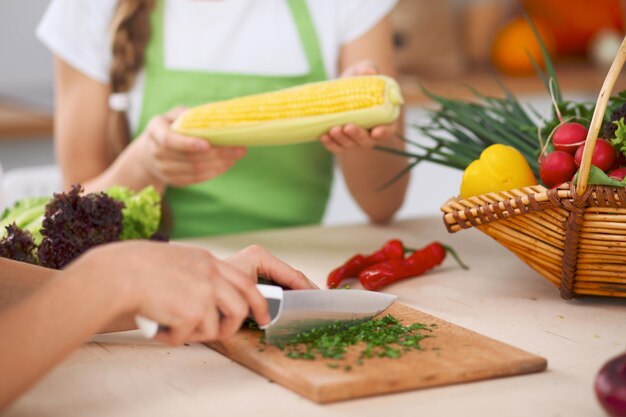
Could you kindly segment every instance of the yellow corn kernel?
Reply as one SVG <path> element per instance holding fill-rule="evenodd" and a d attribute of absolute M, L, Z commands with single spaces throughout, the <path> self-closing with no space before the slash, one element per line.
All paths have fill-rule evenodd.
<path fill-rule="evenodd" d="M 264 145 L 298 143 L 316 139 L 334 126 L 352 123 L 368 128 L 376 125 L 389 123 L 397 118 L 402 100 L 397 83 L 393 79 L 383 76 L 361 76 L 308 84 L 283 90 L 211 103 L 190 109 L 178 118 L 173 127 L 175 131 L 185 134 L 207 138 L 211 143 L 222 145 Z"/>

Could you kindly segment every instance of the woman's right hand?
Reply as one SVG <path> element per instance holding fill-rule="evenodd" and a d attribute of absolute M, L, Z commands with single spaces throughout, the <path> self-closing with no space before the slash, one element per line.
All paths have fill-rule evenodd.
<path fill-rule="evenodd" d="M 236 333 L 250 312 L 260 326 L 270 321 L 267 303 L 256 287 L 256 270 L 267 270 L 276 281 L 291 284 L 295 288 L 310 288 L 305 276 L 260 248 L 247 249 L 226 260 L 220 260 L 203 249 L 191 246 L 143 241 L 128 241 L 101 246 L 93 249 L 70 265 L 64 272 L 78 276 L 115 293 L 120 304 L 115 314 L 139 314 L 170 328 L 167 332 L 158 332 L 156 339 L 168 344 L 179 345 L 185 342 L 224 340 Z"/>
<path fill-rule="evenodd" d="M 171 345 L 179 345 L 185 342 L 208 341 L 228 338 L 234 334 L 251 311 L 258 324 L 268 323 L 270 319 L 266 301 L 246 274 L 229 264 L 216 258 L 204 249 L 180 245 L 145 241 L 129 241 L 101 246 L 93 249 L 73 263 L 64 271 L 71 275 L 78 275 L 101 287 L 103 291 L 109 290 L 118 295 L 119 305 L 115 314 L 139 314 L 169 328 L 168 332 L 159 332 L 155 339 Z M 222 329 L 222 323 L 228 323 L 227 329 Z"/>
<path fill-rule="evenodd" d="M 181 108 L 175 108 L 166 114 L 154 117 L 150 121 L 146 128 L 133 144 L 137 157 L 148 174 L 157 181 L 164 185 L 183 186 L 202 182 L 216 177 L 224 173 L 246 154 L 246 147 L 231 147 L 213 146 L 205 139 L 181 135 L 172 131 L 171 124 L 185 109 Z"/>

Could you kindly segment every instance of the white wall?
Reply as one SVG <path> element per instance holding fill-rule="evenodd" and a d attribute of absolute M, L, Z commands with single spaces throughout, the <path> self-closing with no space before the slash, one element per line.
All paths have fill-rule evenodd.
<path fill-rule="evenodd" d="M 49 103 L 52 93 L 52 64 L 51 57 L 47 50 L 36 38 L 34 32 L 37 24 L 43 14 L 49 0 L 3 0 L 0 15 L 0 66 L 0 95 L 15 95 Z"/>
<path fill-rule="evenodd" d="M 52 108 L 53 95 L 52 90 L 52 61 L 50 53 L 36 38 L 35 29 L 47 6 L 49 0 L 3 0 L 0 15 L 0 81 L 0 100 L 8 98 L 48 110 Z M 0 163 L 5 171 L 26 166 L 50 164 L 54 162 L 53 146 L 50 138 L 21 138 L 13 140 L 0 140 Z"/>

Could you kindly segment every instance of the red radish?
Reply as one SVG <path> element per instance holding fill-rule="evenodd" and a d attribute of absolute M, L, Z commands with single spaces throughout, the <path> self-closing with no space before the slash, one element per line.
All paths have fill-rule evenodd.
<path fill-rule="evenodd" d="M 584 144 L 588 131 L 586 127 L 579 123 L 572 122 L 570 123 L 564 123 L 556 128 L 553 137 L 553 145 L 556 150 L 563 151 L 574 154 L 580 145 Z"/>
<path fill-rule="evenodd" d="M 573 156 L 569 153 L 562 151 L 553 151 L 544 157 L 540 164 L 540 177 L 542 181 L 547 187 L 552 188 L 565 182 L 569 181 L 576 171 L 577 169 Z"/>
<path fill-rule="evenodd" d="M 626 175 L 626 167 L 622 167 L 614 169 L 608 173 L 609 178 L 614 179 L 620 181 L 622 181 Z"/>
<path fill-rule="evenodd" d="M 617 151 L 617 156 L 614 163 L 612 167 L 614 169 L 616 169 L 623 166 L 626 166 L 626 155 L 625 155 L 621 152 Z"/>
<path fill-rule="evenodd" d="M 616 157 L 617 157 L 616 152 L 612 145 L 607 141 L 603 139 L 598 139 L 596 142 L 592 157 L 592 164 L 605 172 L 609 170 L 614 164 Z M 580 166 L 585 145 L 583 143 L 576 151 L 574 159 L 577 166 Z"/>

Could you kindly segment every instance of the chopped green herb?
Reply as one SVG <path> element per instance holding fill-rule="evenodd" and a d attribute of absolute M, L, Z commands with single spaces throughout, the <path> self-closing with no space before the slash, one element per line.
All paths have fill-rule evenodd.
<path fill-rule="evenodd" d="M 285 351 L 287 358 L 313 360 L 318 357 L 342 361 L 351 346 L 359 345 L 361 349 L 356 364 L 363 365 L 363 359 L 376 357 L 396 359 L 411 350 L 421 350 L 420 341 L 426 337 L 430 337 L 434 326 L 417 323 L 405 326 L 395 317 L 388 315 L 381 318 L 346 327 L 345 323 L 337 323 L 298 334 L 277 347 Z M 350 365 L 345 365 L 344 370 L 352 369 Z M 327 367 L 335 369 L 334 362 Z"/>

